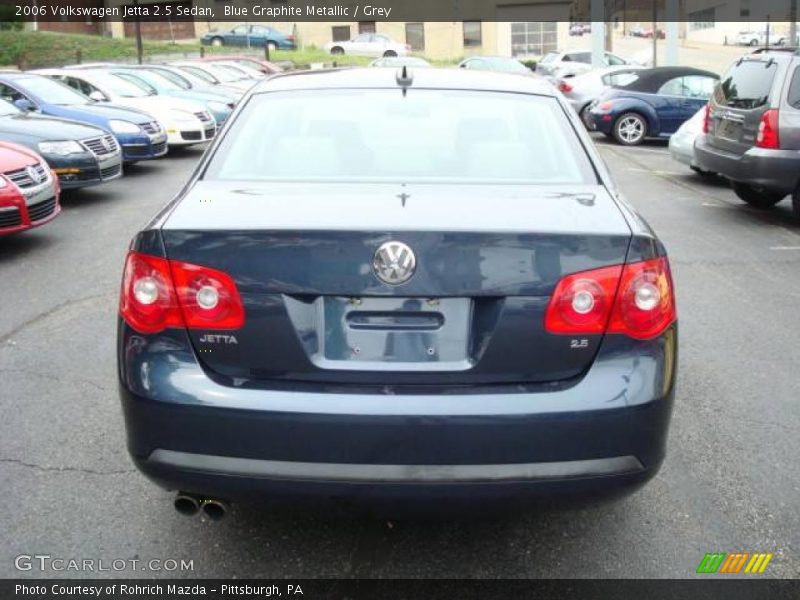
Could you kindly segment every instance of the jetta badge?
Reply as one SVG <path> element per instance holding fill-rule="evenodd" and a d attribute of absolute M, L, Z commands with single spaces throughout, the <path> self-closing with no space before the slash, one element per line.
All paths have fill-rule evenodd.
<path fill-rule="evenodd" d="M 416 268 L 416 258 L 414 253 L 408 245 L 398 241 L 389 241 L 381 245 L 375 253 L 373 260 L 373 268 L 376 275 L 381 281 L 391 285 L 397 285 L 407 282 L 413 275 Z"/>

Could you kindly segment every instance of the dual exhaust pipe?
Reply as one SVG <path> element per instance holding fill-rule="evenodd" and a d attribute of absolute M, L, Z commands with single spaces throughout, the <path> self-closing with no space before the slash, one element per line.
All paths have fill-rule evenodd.
<path fill-rule="evenodd" d="M 227 501 L 221 499 L 207 498 L 183 492 L 179 492 L 176 496 L 174 502 L 174 506 L 177 512 L 186 516 L 193 516 L 202 511 L 209 520 L 214 521 L 220 521 L 225 517 L 229 509 L 229 505 Z"/>

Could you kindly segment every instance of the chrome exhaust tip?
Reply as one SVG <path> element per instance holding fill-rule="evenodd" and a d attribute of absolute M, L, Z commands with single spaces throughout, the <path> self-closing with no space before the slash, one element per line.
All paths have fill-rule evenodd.
<path fill-rule="evenodd" d="M 186 516 L 192 516 L 197 514 L 200 509 L 200 501 L 195 497 L 191 495 L 183 493 L 178 493 L 175 498 L 174 502 L 174 506 L 177 512 Z"/>
<path fill-rule="evenodd" d="M 205 515 L 210 521 L 221 521 L 226 515 L 229 508 L 228 503 L 222 500 L 214 499 L 207 499 L 202 502 L 202 508 Z"/>

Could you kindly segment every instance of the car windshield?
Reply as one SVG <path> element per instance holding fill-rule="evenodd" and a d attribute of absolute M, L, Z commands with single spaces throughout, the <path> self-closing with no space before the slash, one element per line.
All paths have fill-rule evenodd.
<path fill-rule="evenodd" d="M 746 60 L 736 63 L 721 80 L 714 93 L 714 99 L 718 105 L 734 108 L 751 109 L 762 106 L 767 103 L 777 69 L 777 63 L 771 59 L 766 61 L 757 60 L 757 61 Z"/>
<path fill-rule="evenodd" d="M 95 73 L 90 82 L 96 81 L 99 88 L 106 90 L 112 94 L 120 97 L 133 98 L 145 97 L 153 95 L 151 91 L 144 87 L 133 83 L 110 73 Z"/>
<path fill-rule="evenodd" d="M 212 84 L 216 84 L 221 83 L 219 79 L 209 72 L 199 67 L 188 65 L 183 65 L 179 67 L 182 71 L 184 71 L 191 75 L 208 83 Z"/>
<path fill-rule="evenodd" d="M 588 158 L 556 98 L 511 93 L 413 89 L 405 95 L 396 90 L 355 91 L 351 90 L 323 90 L 267 93 L 253 96 L 227 133 L 205 172 L 206 179 L 237 180 L 491 183 L 593 183 L 597 181 Z"/>
<path fill-rule="evenodd" d="M 55 80 L 45 77 L 29 77 L 19 81 L 21 86 L 27 90 L 33 95 L 39 97 L 44 101 L 51 104 L 60 105 L 78 105 L 87 104 L 90 102 L 89 98 L 64 84 Z"/>
<path fill-rule="evenodd" d="M 242 79 L 242 77 L 216 65 L 205 64 L 201 67 L 197 67 L 216 83 L 222 82 L 223 83 L 229 83 L 238 81 Z"/>
<path fill-rule="evenodd" d="M 142 69 L 136 69 L 136 70 L 117 72 L 116 75 L 127 75 L 145 83 L 159 92 L 182 91 L 181 87 L 159 73 Z"/>
<path fill-rule="evenodd" d="M 530 73 L 529 69 L 519 61 L 515 59 L 501 58 L 490 58 L 486 59 L 489 64 L 491 69 L 497 71 L 517 73 Z"/>
<path fill-rule="evenodd" d="M 187 90 L 192 89 L 192 83 L 189 76 L 185 76 L 165 69 L 153 69 L 148 72 L 156 73 L 162 77 L 170 81 L 180 89 Z"/>
<path fill-rule="evenodd" d="M 217 64 L 213 66 L 218 70 L 227 74 L 232 78 L 226 81 L 237 81 L 250 78 L 249 77 L 246 72 L 242 69 L 229 64 Z M 226 80 L 219 77 L 224 83 Z"/>
<path fill-rule="evenodd" d="M 558 56 L 558 53 L 552 52 L 548 52 L 541 61 L 542 64 L 548 64 L 554 62 Z"/>
<path fill-rule="evenodd" d="M 4 117 L 19 114 L 22 112 L 12 104 L 4 100 L 0 99 L 0 117 Z"/>

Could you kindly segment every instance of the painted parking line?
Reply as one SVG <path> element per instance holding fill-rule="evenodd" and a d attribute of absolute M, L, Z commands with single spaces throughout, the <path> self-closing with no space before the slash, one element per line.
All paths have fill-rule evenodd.
<path fill-rule="evenodd" d="M 775 247 L 770 247 L 770 250 L 775 251 L 800 251 L 800 246 L 773 246 Z"/>

